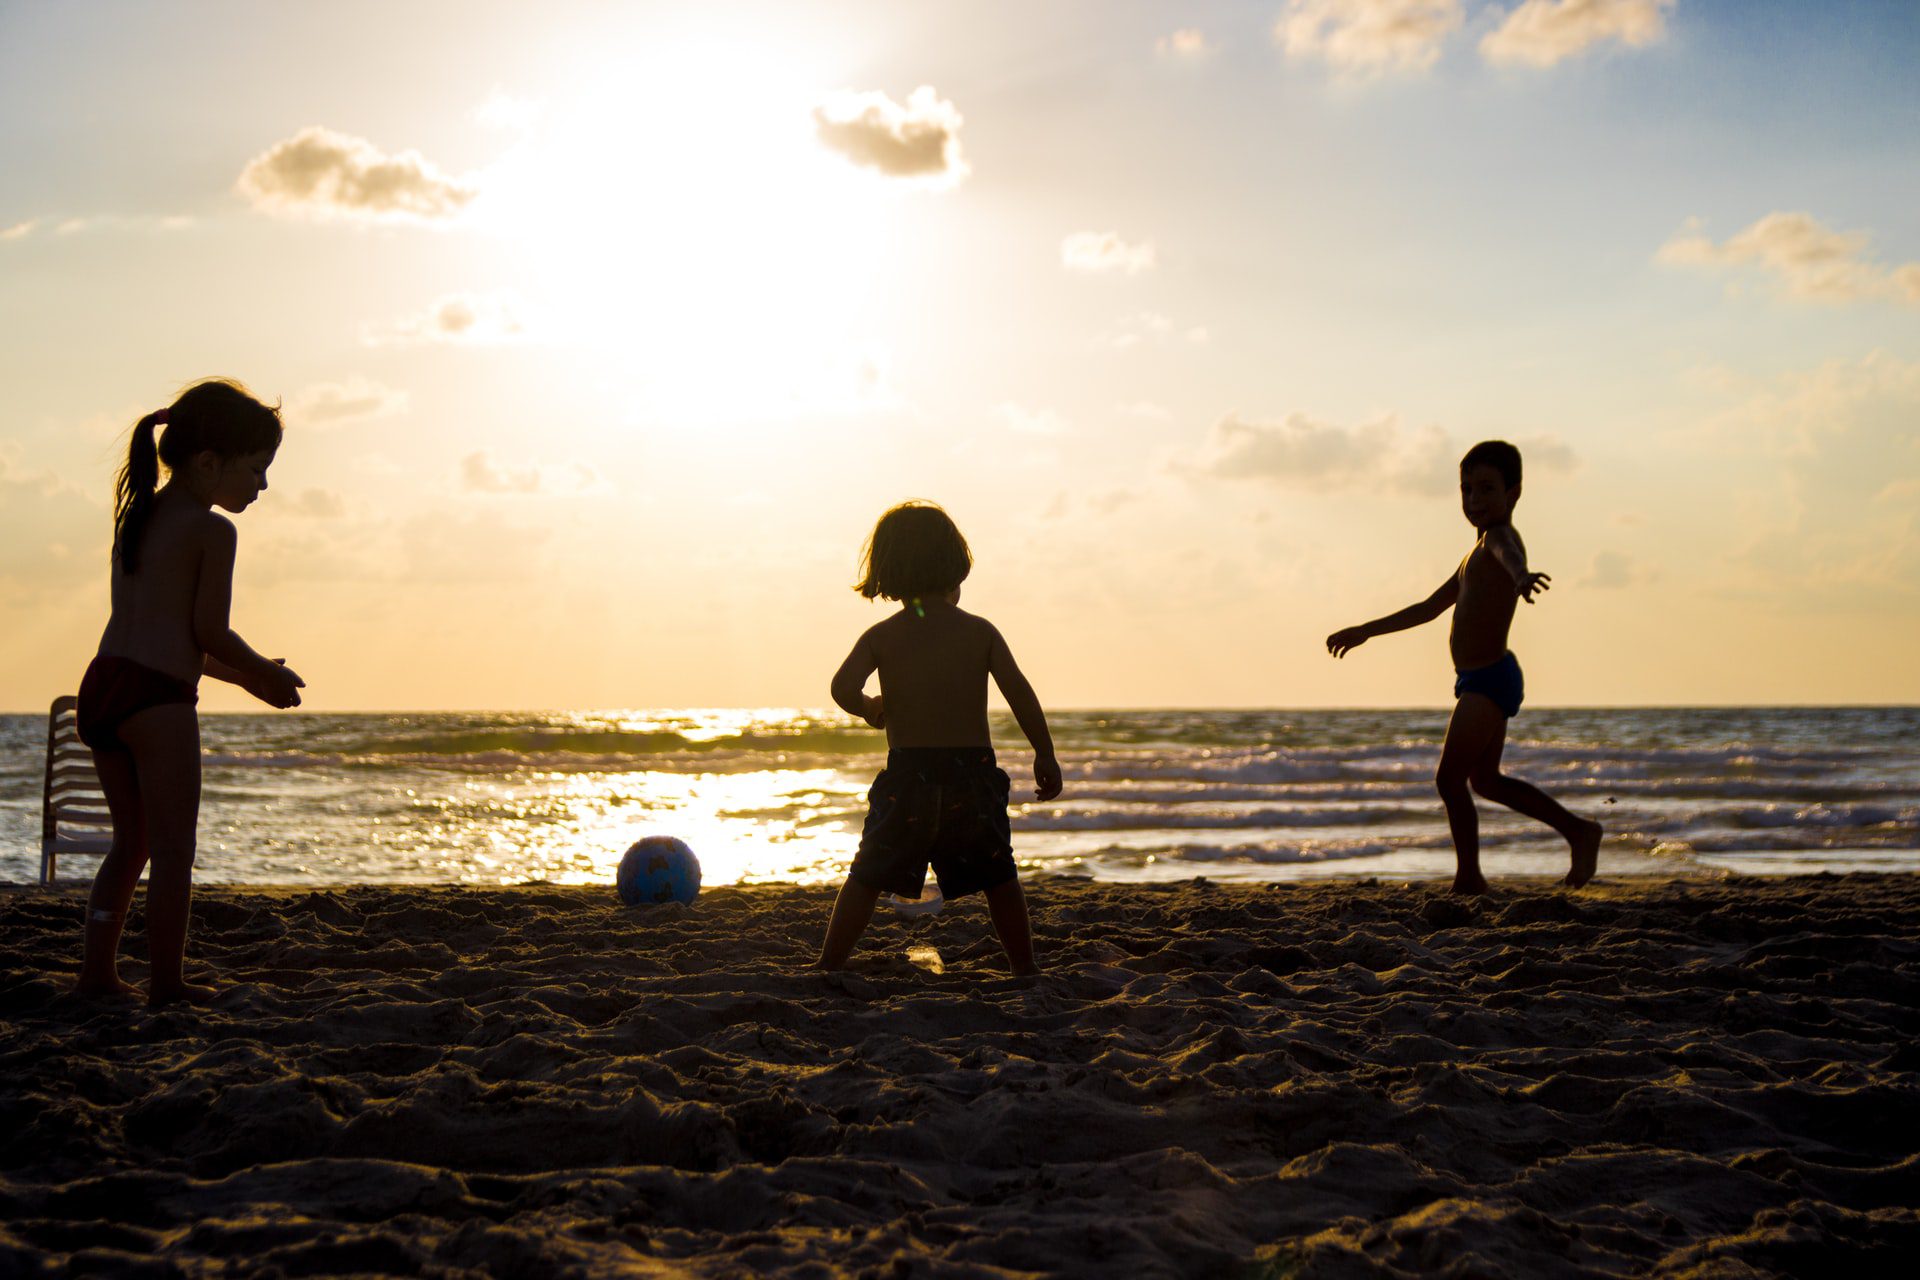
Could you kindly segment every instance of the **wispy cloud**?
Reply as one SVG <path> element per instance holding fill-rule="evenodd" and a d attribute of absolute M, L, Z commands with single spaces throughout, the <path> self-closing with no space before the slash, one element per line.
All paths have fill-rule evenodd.
<path fill-rule="evenodd" d="M 1212 427 L 1195 471 L 1215 478 L 1256 482 L 1319 492 L 1362 489 L 1420 496 L 1443 496 L 1457 486 L 1458 460 L 1466 448 L 1440 426 L 1408 427 L 1393 413 L 1348 428 L 1295 411 L 1277 422 L 1248 421 L 1230 413 Z M 1578 462 L 1570 448 L 1549 436 L 1517 442 L 1527 462 L 1536 470 L 1565 471 Z"/>
<path fill-rule="evenodd" d="M 409 394 L 354 374 L 343 381 L 318 383 L 305 387 L 288 398 L 285 407 L 285 416 L 290 423 L 298 426 L 329 427 L 387 417 L 405 411 Z"/>
<path fill-rule="evenodd" d="M 1290 0 L 1273 33 L 1292 58 L 1319 58 L 1344 75 L 1364 78 L 1392 72 L 1425 70 L 1437 61 L 1443 41 L 1464 21 L 1461 0 Z"/>
<path fill-rule="evenodd" d="M 526 331 L 511 302 L 503 298 L 473 294 L 454 294 L 438 299 L 422 311 L 387 322 L 368 325 L 363 331 L 362 340 L 369 345 L 403 345 L 431 342 L 490 344 L 518 341 L 526 336 Z"/>
<path fill-rule="evenodd" d="M 1122 349 L 1150 343 L 1166 343 L 1180 341 L 1193 345 L 1203 345 L 1210 341 L 1210 332 L 1205 326 L 1193 325 L 1181 326 L 1165 314 L 1148 310 L 1139 310 L 1120 317 L 1114 328 L 1097 339 L 1097 344 Z"/>
<path fill-rule="evenodd" d="M 1771 275 L 1787 296 L 1806 301 L 1840 303 L 1887 298 L 1920 305 L 1920 261 L 1890 267 L 1868 257 L 1869 235 L 1864 232 L 1834 232 L 1805 212 L 1773 212 L 1718 245 L 1700 232 L 1699 220 L 1690 220 L 1681 232 L 1659 250 L 1656 260 L 1671 265 L 1717 268 L 1753 267 Z"/>
<path fill-rule="evenodd" d="M 1187 59 L 1197 59 L 1211 52 L 1213 47 L 1200 29 L 1190 27 L 1178 29 L 1157 39 L 1155 43 L 1155 51 L 1162 56 L 1169 56 Z"/>
<path fill-rule="evenodd" d="M 0 241 L 5 241 L 22 239 L 31 234 L 37 225 L 36 220 L 28 219 L 0 229 Z"/>
<path fill-rule="evenodd" d="M 1641 48 L 1661 40 L 1666 33 L 1665 16 L 1677 0 L 1525 0 L 1479 43 L 1482 54 L 1489 62 L 1549 67 L 1608 41 Z"/>
<path fill-rule="evenodd" d="M 459 471 L 459 485 L 465 492 L 489 495 L 582 494 L 600 488 L 603 482 L 595 468 L 579 462 L 546 465 L 534 463 L 509 464 L 501 461 L 488 449 L 467 454 L 462 460 Z"/>
<path fill-rule="evenodd" d="M 1064 417 L 1051 409 L 1030 407 L 1013 402 L 1004 402 L 995 407 L 995 416 L 1005 425 L 1016 432 L 1045 436 L 1058 436 L 1066 434 L 1071 426 Z"/>
<path fill-rule="evenodd" d="M 1130 275 L 1153 268 L 1157 257 L 1152 242 L 1130 244 L 1113 232 L 1077 232 L 1064 237 L 1061 247 L 1061 260 L 1066 269 L 1090 273 L 1119 272 Z"/>
<path fill-rule="evenodd" d="M 953 185 L 970 172 L 961 151 L 959 132 L 964 120 L 953 103 L 941 99 L 932 86 L 919 86 L 900 105 L 883 92 L 841 91 L 820 104 L 813 113 L 817 137 L 823 144 L 858 165 L 873 169 L 889 177 L 920 179 L 936 185 Z"/>
<path fill-rule="evenodd" d="M 455 218 L 479 193 L 472 183 L 447 175 L 414 150 L 389 155 L 369 141 L 314 125 L 276 144 L 247 163 L 235 187 L 263 211 L 313 216 L 434 222 Z"/>
<path fill-rule="evenodd" d="M 1658 574 L 1654 568 L 1623 552 L 1604 550 L 1596 553 L 1586 571 L 1573 585 L 1593 589 L 1612 590 L 1647 584 L 1657 580 Z"/>

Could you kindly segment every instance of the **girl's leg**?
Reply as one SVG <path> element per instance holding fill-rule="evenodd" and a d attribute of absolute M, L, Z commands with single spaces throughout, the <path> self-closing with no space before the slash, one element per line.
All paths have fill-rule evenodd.
<path fill-rule="evenodd" d="M 95 770 L 112 819 L 114 841 L 99 867 L 90 892 L 83 932 L 83 965 L 75 990 L 86 995 L 122 994 L 131 990 L 117 975 L 117 953 L 129 907 L 147 858 L 143 813 L 133 759 L 128 751 L 121 749 L 93 752 Z"/>
<path fill-rule="evenodd" d="M 147 709 L 124 720 L 116 732 L 131 750 L 138 779 L 150 864 L 147 894 L 147 914 L 151 971 L 149 1002 L 155 1004 L 211 996 L 211 988 L 189 986 L 184 980 L 183 963 L 191 900 L 191 873 L 195 855 L 197 817 L 201 780 L 198 723 L 193 705 L 171 704 Z"/>
<path fill-rule="evenodd" d="M 845 882 L 837 898 L 816 967 L 831 970 L 843 967 L 853 948 L 869 923 L 880 893 L 850 877 Z"/>
<path fill-rule="evenodd" d="M 1021 976 L 1031 976 L 1041 972 L 1034 958 L 1028 915 L 1021 886 L 1017 878 L 1011 878 L 985 892 L 991 920 L 1007 954 L 1014 974 Z"/>
<path fill-rule="evenodd" d="M 1496 741 L 1491 751 L 1471 775 L 1472 789 L 1478 794 L 1549 826 L 1569 842 L 1573 864 L 1564 883 L 1576 888 L 1591 880 L 1595 872 L 1602 828 L 1599 823 L 1576 816 L 1532 784 L 1501 772 L 1500 763 L 1504 742 L 1504 738 Z"/>
<path fill-rule="evenodd" d="M 1466 693 L 1459 699 L 1449 722 L 1436 775 L 1436 785 L 1444 804 L 1457 856 L 1457 870 L 1452 892 L 1476 894 L 1488 891 L 1479 863 L 1478 819 L 1468 779 L 1490 750 L 1496 752 L 1504 737 L 1506 718 L 1491 700 L 1477 693 Z"/>

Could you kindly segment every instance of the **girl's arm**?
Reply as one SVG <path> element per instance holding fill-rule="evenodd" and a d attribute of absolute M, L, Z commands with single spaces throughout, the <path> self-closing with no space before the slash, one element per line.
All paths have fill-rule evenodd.
<path fill-rule="evenodd" d="M 867 679 L 877 668 L 877 660 L 868 634 L 862 634 L 832 679 L 831 694 L 834 702 L 849 714 L 876 728 L 884 727 L 883 699 L 865 694 L 864 689 Z"/>
<path fill-rule="evenodd" d="M 1019 668 L 1008 646 L 996 628 L 988 624 L 990 636 L 989 671 L 1014 715 L 1019 726 L 1034 750 L 1035 795 L 1039 801 L 1055 799 L 1062 792 L 1063 780 L 1044 712 L 1031 685 Z"/>
<path fill-rule="evenodd" d="M 271 706 L 288 707 L 300 704 L 297 690 L 305 682 L 283 665 L 256 653 L 230 626 L 231 583 L 238 539 L 233 524 L 222 517 L 210 515 L 203 546 L 193 605 L 192 628 L 195 641 L 203 653 L 203 665 L 209 673 L 243 687 Z"/>
<path fill-rule="evenodd" d="M 1459 587 L 1457 573 L 1451 576 L 1425 600 L 1379 619 L 1339 631 L 1328 637 L 1327 648 L 1338 658 L 1373 637 L 1408 629 L 1434 620 L 1457 602 Z"/>

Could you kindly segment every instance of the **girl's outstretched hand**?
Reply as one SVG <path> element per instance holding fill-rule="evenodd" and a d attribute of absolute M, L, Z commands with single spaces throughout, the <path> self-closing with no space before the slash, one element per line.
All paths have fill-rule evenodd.
<path fill-rule="evenodd" d="M 1035 797 L 1037 801 L 1048 801 L 1058 797 L 1063 790 L 1063 780 L 1061 768 L 1056 758 L 1049 755 L 1044 757 L 1036 756 L 1034 761 Z"/>
<path fill-rule="evenodd" d="M 285 659 L 274 659 L 275 666 L 268 671 L 262 672 L 258 682 L 247 685 L 249 692 L 262 701 L 275 708 L 286 709 L 299 706 L 302 701 L 298 689 L 305 687 L 305 680 L 285 665 Z"/>
<path fill-rule="evenodd" d="M 1345 653 L 1364 643 L 1369 637 L 1368 633 L 1361 627 L 1349 627 L 1336 632 L 1328 637 L 1326 643 L 1329 652 L 1337 658 L 1344 657 Z"/>

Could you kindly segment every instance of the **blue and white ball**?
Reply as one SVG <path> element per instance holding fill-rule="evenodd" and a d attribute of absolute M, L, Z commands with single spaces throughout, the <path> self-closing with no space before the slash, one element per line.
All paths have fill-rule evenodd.
<path fill-rule="evenodd" d="M 629 906 L 670 902 L 691 903 L 699 892 L 701 881 L 700 865 L 691 848 L 678 838 L 665 836 L 648 836 L 634 843 L 625 853 L 618 868 L 616 886 L 622 902 Z"/>

